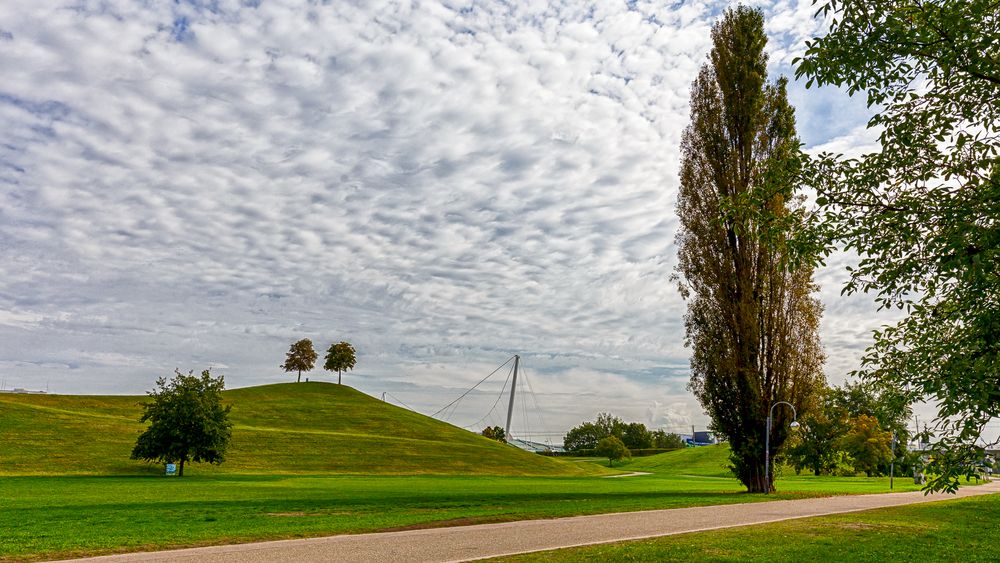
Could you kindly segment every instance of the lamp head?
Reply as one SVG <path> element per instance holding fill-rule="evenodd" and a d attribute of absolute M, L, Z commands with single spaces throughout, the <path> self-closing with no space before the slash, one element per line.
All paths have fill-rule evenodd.
<path fill-rule="evenodd" d="M 796 421 L 792 421 L 790 424 L 790 428 L 792 428 L 794 429 L 799 427 L 800 426 L 798 422 Z"/>

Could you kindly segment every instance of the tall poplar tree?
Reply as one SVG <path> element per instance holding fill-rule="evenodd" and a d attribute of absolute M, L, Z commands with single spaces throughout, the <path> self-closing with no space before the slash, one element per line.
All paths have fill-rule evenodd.
<path fill-rule="evenodd" d="M 685 318 L 687 344 L 692 350 L 690 387 L 712 419 L 713 429 L 729 439 L 733 472 L 751 493 L 773 491 L 773 477 L 765 476 L 765 428 L 770 407 L 779 401 L 789 401 L 802 416 L 825 380 L 821 368 L 824 357 L 817 332 L 822 306 L 811 294 L 815 289 L 809 263 L 793 260 L 786 241 L 806 218 L 794 194 L 799 162 L 794 113 L 786 98 L 786 79 L 767 83 L 763 14 L 758 10 L 742 6 L 726 11 L 712 29 L 713 48 L 691 89 L 691 121 L 682 138 L 681 184 L 677 207 L 681 225 L 678 235 L 680 289 L 689 306 Z M 786 405 L 775 407 L 770 442 L 772 460 L 785 442 L 793 413 Z"/>

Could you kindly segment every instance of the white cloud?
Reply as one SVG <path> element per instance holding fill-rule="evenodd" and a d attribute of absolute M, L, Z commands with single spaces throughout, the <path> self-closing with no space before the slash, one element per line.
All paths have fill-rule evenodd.
<path fill-rule="evenodd" d="M 655 424 L 707 423 L 685 388 L 682 304 L 671 281 L 679 139 L 688 117 L 688 89 L 709 48 L 711 20 L 727 2 L 650 3 L 348 2 L 314 5 L 294 1 L 136 4 L 128 1 L 47 3 L 19 0 L 0 7 L 0 125 L 6 138 L 0 150 L 0 367 L 19 387 L 50 385 L 59 392 L 140 392 L 171 371 L 223 365 L 231 387 L 288 380 L 277 368 L 291 340 L 311 336 L 319 348 L 341 338 L 354 342 L 360 355 L 356 383 L 374 395 L 388 390 L 426 413 L 441 406 L 516 351 L 537 374 L 539 396 L 557 432 L 602 410 Z M 783 65 L 815 25 L 804 16 L 806 1 L 770 5 L 773 63 Z M 856 321 L 866 310 L 829 307 L 823 337 L 851 351 L 864 344 Z M 861 133 L 850 128 L 845 147 Z"/>

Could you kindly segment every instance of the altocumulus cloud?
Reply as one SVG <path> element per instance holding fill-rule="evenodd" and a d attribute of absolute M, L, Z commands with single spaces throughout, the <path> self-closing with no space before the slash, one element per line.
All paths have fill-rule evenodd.
<path fill-rule="evenodd" d="M 688 88 L 708 51 L 710 23 L 729 2 L 334 2 L 252 1 L 174 2 L 6 0 L 0 8 L 0 339 L 0 366 L 5 384 L 64 392 L 139 393 L 173 369 L 216 368 L 232 387 L 288 380 L 277 368 L 290 341 L 309 336 L 321 348 L 340 338 L 352 341 L 360 353 L 359 369 L 345 380 L 375 395 L 385 391 L 426 413 L 445 404 L 514 353 L 522 354 L 548 430 L 558 433 L 603 409 L 655 425 L 706 424 L 688 392 L 681 301 L 672 283 L 679 138 L 687 119 Z M 854 364 L 873 324 L 866 300 L 851 300 L 828 309 L 823 331 L 837 360 L 834 381 Z M 816 28 L 809 1 L 761 3 L 769 15 L 773 71 L 789 73 L 789 62 Z M 815 104 L 799 115 L 808 142 L 851 144 L 863 122 L 810 124 L 810 111 L 826 120 L 829 110 Z M 454 414 L 456 423 L 469 424 L 493 402 L 494 389 Z"/>

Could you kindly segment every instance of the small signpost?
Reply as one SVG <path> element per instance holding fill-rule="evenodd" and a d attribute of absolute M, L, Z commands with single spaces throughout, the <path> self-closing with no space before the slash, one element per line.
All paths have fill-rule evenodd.
<path fill-rule="evenodd" d="M 167 463 L 166 465 L 165 474 L 168 476 L 176 476 L 177 474 L 177 468 L 176 464 L 172 463 Z"/>

